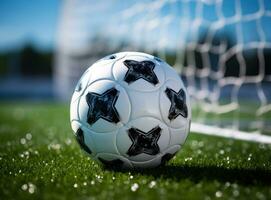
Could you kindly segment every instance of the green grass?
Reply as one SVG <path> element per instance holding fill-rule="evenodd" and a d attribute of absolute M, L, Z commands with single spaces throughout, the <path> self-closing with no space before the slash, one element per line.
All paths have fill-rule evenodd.
<path fill-rule="evenodd" d="M 186 143 L 183 148 L 166 166 L 155 169 L 138 171 L 116 171 L 105 169 L 82 153 L 73 136 L 69 121 L 69 108 L 65 105 L 49 103 L 43 104 L 14 104 L 0 103 L 0 199 L 167 199 L 216 199 L 271 199 L 271 146 L 260 144 L 206 136 L 193 133 L 190 134 Z M 135 183 L 139 186 L 135 192 L 130 189 Z"/>

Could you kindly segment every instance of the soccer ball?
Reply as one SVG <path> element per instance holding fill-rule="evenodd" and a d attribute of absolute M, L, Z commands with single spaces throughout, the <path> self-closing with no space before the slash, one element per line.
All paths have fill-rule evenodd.
<path fill-rule="evenodd" d="M 190 101 L 183 83 L 179 75 L 167 63 L 156 57 L 144 53 L 134 52 L 123 52 L 108 56 L 98 61 L 88 68 L 79 81 L 72 97 L 70 109 L 70 115 L 71 125 L 77 140 L 82 149 L 91 157 L 109 167 L 132 168 L 140 168 L 155 167 L 163 164 L 174 156 L 184 143 L 189 132 L 191 117 Z"/>

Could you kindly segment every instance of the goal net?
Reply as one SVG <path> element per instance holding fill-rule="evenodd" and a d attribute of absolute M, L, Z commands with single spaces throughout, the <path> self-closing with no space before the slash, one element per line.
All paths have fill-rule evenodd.
<path fill-rule="evenodd" d="M 58 96 L 62 99 L 69 99 L 75 84 L 85 69 L 98 59 L 106 55 L 121 51 L 141 51 L 158 56 L 166 61 L 178 71 L 184 80 L 193 102 L 192 131 L 254 141 L 271 143 L 271 0 L 256 0 L 252 1 L 242 0 L 164 0 L 120 1 L 68 0 L 64 2 L 59 26 L 55 72 L 55 83 Z"/>

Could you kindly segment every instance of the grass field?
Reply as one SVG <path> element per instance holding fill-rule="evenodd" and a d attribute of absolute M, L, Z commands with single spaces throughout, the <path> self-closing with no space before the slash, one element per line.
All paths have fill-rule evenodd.
<path fill-rule="evenodd" d="M 69 121 L 69 107 L 65 105 L 49 103 L 43 104 L 32 104 L 28 103 L 14 104 L 0 103 L 0 199 L 134 199 L 225 199 L 271 199 L 271 146 L 207 136 L 191 133 L 184 147 L 166 166 L 151 170 L 133 171 L 114 171 L 106 169 L 93 161 L 82 153 L 73 136 Z"/>

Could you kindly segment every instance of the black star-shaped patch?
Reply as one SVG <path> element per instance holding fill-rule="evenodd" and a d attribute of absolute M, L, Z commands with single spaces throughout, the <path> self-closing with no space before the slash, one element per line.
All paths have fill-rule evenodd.
<path fill-rule="evenodd" d="M 82 129 L 80 128 L 76 131 L 75 136 L 76 134 L 76 139 L 81 148 L 88 153 L 91 154 L 92 152 L 89 148 L 85 143 L 84 138 L 84 133 Z"/>
<path fill-rule="evenodd" d="M 168 87 L 165 91 L 165 92 L 167 96 L 171 102 L 171 105 L 169 111 L 168 119 L 171 120 L 175 119 L 180 115 L 184 117 L 185 118 L 187 118 L 188 114 L 188 111 L 186 103 L 186 98 L 185 93 L 183 89 L 180 89 L 178 93 L 173 90 L 169 88 Z"/>
<path fill-rule="evenodd" d="M 125 75 L 124 80 L 126 82 L 129 84 L 132 83 L 141 78 L 154 85 L 158 84 L 159 82 L 159 81 L 155 73 L 154 74 L 155 63 L 151 61 L 148 60 L 139 62 L 140 61 L 130 60 L 126 60 L 122 63 L 128 68 L 128 70 Z"/>
<path fill-rule="evenodd" d="M 136 128 L 131 128 L 128 130 L 128 134 L 131 140 L 132 140 L 132 144 L 127 152 L 127 155 L 131 156 L 135 156 L 139 154 L 144 153 L 151 155 L 155 155 L 159 153 L 160 151 L 159 147 L 157 143 L 160 137 L 162 129 L 158 126 L 154 128 L 147 133 L 144 132 Z"/>
<path fill-rule="evenodd" d="M 119 95 L 119 91 L 115 88 L 111 88 L 103 93 L 104 94 L 98 94 L 93 92 L 89 92 L 86 96 L 86 100 L 89 107 L 88 113 L 87 116 L 87 121 L 90 125 L 94 124 L 97 120 L 101 118 L 110 122 L 117 123 L 121 120 L 118 113 L 115 107 L 115 105 Z"/>

